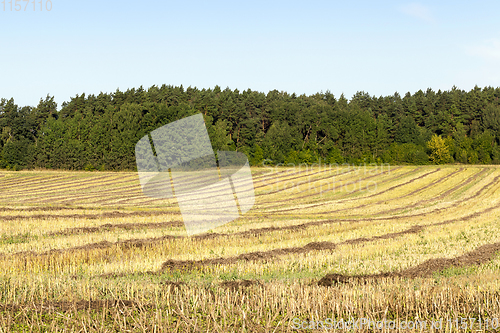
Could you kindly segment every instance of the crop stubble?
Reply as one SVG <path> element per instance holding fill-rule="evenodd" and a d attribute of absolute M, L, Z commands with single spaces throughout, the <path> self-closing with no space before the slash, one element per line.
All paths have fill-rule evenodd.
<path fill-rule="evenodd" d="M 216 274 L 224 266 L 261 262 L 271 264 L 281 257 L 288 258 L 295 255 L 299 258 L 311 256 L 320 260 L 349 246 L 353 252 L 363 244 L 404 242 L 409 235 L 427 237 L 425 231 L 447 225 L 459 225 L 461 229 L 468 221 L 478 226 L 487 222 L 496 223 L 500 206 L 498 184 L 500 178 L 499 169 L 492 167 L 453 167 L 442 169 L 431 167 L 395 167 L 389 172 L 382 172 L 361 177 L 349 169 L 337 175 L 338 181 L 348 183 L 362 182 L 380 177 L 379 188 L 375 193 L 367 193 L 357 190 L 350 193 L 339 188 L 329 191 L 336 196 L 323 198 L 306 187 L 298 187 L 294 193 L 285 188 L 266 192 L 269 187 L 281 183 L 306 179 L 315 185 L 331 176 L 324 171 L 277 172 L 273 174 L 263 174 L 255 178 L 256 206 L 247 217 L 209 233 L 190 237 L 191 241 L 220 246 L 205 250 L 205 258 L 194 260 L 170 258 L 160 263 L 159 269 L 139 272 L 116 271 L 104 274 L 68 275 L 67 280 L 84 282 L 86 278 L 109 281 L 109 277 L 122 277 L 115 282 L 134 276 L 131 281 L 143 279 L 176 294 L 185 293 L 198 287 L 182 280 L 175 281 L 177 274 L 192 274 L 202 267 L 212 267 L 214 284 L 237 295 L 244 288 L 274 288 L 283 284 L 280 280 L 263 280 L 247 278 L 242 274 L 228 280 Z M 25 189 L 7 194 L 0 210 L 2 224 L 11 221 L 65 219 L 70 223 L 72 219 L 104 221 L 96 226 L 71 227 L 49 230 L 42 237 L 59 237 L 63 245 L 65 237 L 88 234 L 102 235 L 106 233 L 149 229 L 161 231 L 167 228 L 182 229 L 182 220 L 135 222 L 137 218 L 145 217 L 153 219 L 168 215 L 180 216 L 177 209 L 156 209 L 136 210 L 133 205 L 134 199 L 126 196 L 136 196 L 139 187 L 124 179 L 109 179 L 110 175 L 95 173 L 77 180 L 69 174 L 46 180 L 43 174 L 20 178 L 19 182 Z M 324 269 L 324 273 L 304 282 L 312 289 L 314 284 L 319 288 L 347 288 L 352 291 L 374 288 L 381 283 L 387 288 L 397 288 L 402 282 L 396 281 L 431 278 L 434 273 L 447 269 L 484 265 L 496 261 L 496 254 L 500 249 L 500 237 L 489 235 L 490 242 L 475 241 L 475 249 L 455 256 L 438 256 L 403 269 L 369 274 L 345 274 Z M 26 251 L 0 255 L 0 265 L 6 265 L 13 257 L 24 258 L 27 263 L 35 263 L 41 258 L 52 265 L 40 266 L 40 273 L 48 274 L 59 256 L 94 250 L 96 257 L 87 257 L 86 267 L 98 262 L 99 251 L 113 251 L 137 253 L 144 250 L 153 251 L 160 246 L 180 246 L 188 237 L 177 234 L 125 239 L 116 242 L 100 241 L 77 246 L 63 246 L 42 252 Z M 311 235 L 309 230 L 329 230 L 330 226 L 353 225 L 363 235 L 363 229 L 392 222 L 399 223 L 399 231 L 351 237 L 341 241 L 315 240 L 314 236 L 304 240 L 301 246 L 286 246 L 293 236 Z M 46 299 L 46 307 L 68 312 L 84 309 L 117 308 L 123 307 L 136 308 L 152 303 L 139 300 L 112 297 L 108 299 L 69 301 Z M 244 251 L 240 254 L 215 256 L 208 251 L 214 250 L 217 254 L 225 246 L 236 246 L 239 240 L 259 240 L 260 235 L 276 239 L 265 243 L 266 250 Z M 26 310 L 27 304 L 13 302 L 2 305 L 3 310 L 13 312 Z M 55 196 L 51 191 L 51 185 L 57 192 L 75 187 L 83 190 L 65 199 L 63 194 Z M 0 180 L 6 191 L 14 189 L 17 180 L 7 176 Z M 117 197 L 125 204 L 121 207 L 108 207 Z M 19 195 L 21 206 L 12 205 L 12 197 Z M 293 206 L 304 200 L 313 200 L 313 203 L 299 207 Z M 446 174 L 438 178 L 429 176 L 448 169 Z M 498 310 L 490 305 L 480 304 L 492 313 Z M 367 208 L 375 209 L 375 214 L 366 216 Z M 93 193 L 100 185 L 103 189 L 102 194 Z M 100 210 L 96 214 L 83 213 L 87 210 Z M 292 221 L 286 222 L 293 214 L 300 217 Z M 289 283 L 301 282 L 292 276 Z M 21 197 L 24 191 L 32 194 L 28 197 Z M 50 201 L 54 206 L 39 206 Z M 341 207 L 351 203 L 358 204 L 353 207 Z M 315 211 L 320 207 L 329 207 L 323 211 Z M 156 201 L 146 199 L 140 202 L 149 203 Z M 8 278 L 8 273 L 4 269 L 3 278 Z M 87 206 L 78 206 L 83 202 L 92 204 Z M 66 265 L 80 265 L 76 261 Z M 60 214 L 71 210 L 75 212 L 68 214 Z M 472 227 L 462 232 L 472 232 Z M 467 234 L 471 240 L 476 236 Z M 426 192 L 425 199 L 419 196 Z M 481 297 L 474 294 L 471 299 Z M 15 212 L 29 213 L 21 215 Z"/>

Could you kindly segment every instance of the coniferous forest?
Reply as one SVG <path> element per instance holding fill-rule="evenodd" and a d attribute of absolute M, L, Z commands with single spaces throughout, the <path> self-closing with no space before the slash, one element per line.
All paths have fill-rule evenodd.
<path fill-rule="evenodd" d="M 153 86 L 146 90 L 141 88 L 96 95 L 77 95 L 58 109 L 53 96 L 42 98 L 36 107 L 17 105 L 13 99 L 0 99 L 0 168 L 15 170 L 38 168 L 80 170 L 135 170 L 135 145 L 139 139 L 151 131 L 167 123 L 201 112 L 204 116 L 214 150 L 237 150 L 246 154 L 253 165 L 336 163 L 444 164 L 449 163 L 478 164 L 500 164 L 500 88 L 485 87 L 464 91 L 454 87 L 448 91 L 435 91 L 429 89 L 411 94 L 375 97 L 360 91 L 349 100 L 342 95 L 337 97 L 327 91 L 308 96 L 276 91 L 265 93 L 254 91 L 222 90 L 217 86 L 213 89 L 186 88 L 164 85 L 160 87 Z"/>

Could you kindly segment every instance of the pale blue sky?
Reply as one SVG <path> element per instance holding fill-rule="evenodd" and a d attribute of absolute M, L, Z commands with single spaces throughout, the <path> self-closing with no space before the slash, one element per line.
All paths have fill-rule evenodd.
<path fill-rule="evenodd" d="M 231 1 L 192 1 L 186 2 L 154 1 L 80 1 L 52 0 L 52 11 L 40 10 L 37 0 L 36 12 L 30 3 L 26 11 L 10 11 L 10 4 L 0 5 L 0 97 L 7 98 L 13 97 L 18 105 L 36 105 L 42 96 L 53 95 L 59 105 L 77 94 L 95 94 L 136 87 L 166 84 L 212 88 L 216 85 L 242 90 L 250 89 L 265 92 L 274 89 L 308 95 L 329 89 L 337 98 L 342 92 L 349 98 L 357 91 L 365 91 L 372 95 L 391 95 L 397 91 L 402 95 L 429 88 L 447 90 L 454 85 L 465 90 L 478 86 L 500 86 L 500 1 L 494 1 L 349 1 L 250 1 L 238 3 Z M 23 9 L 27 2 L 19 1 Z"/>

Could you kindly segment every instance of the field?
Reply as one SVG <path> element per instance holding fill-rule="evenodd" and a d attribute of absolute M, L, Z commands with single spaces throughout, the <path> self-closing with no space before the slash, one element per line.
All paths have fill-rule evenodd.
<path fill-rule="evenodd" d="M 252 168 L 256 205 L 241 218 L 203 234 L 187 238 L 176 201 L 148 198 L 142 194 L 136 173 L 42 171 L 0 172 L 0 332 L 19 331 L 78 332 L 263 332 L 313 331 L 327 324 L 326 319 L 345 320 L 365 318 L 372 321 L 389 320 L 399 323 L 419 320 L 428 326 L 417 331 L 467 331 L 456 328 L 465 324 L 468 330 L 491 331 L 500 327 L 500 218 L 500 168 L 492 166 L 344 166 L 337 167 Z M 442 319 L 442 329 L 430 325 Z M 374 330 L 365 326 L 359 332 Z M 376 332 L 396 331 L 385 328 Z"/>

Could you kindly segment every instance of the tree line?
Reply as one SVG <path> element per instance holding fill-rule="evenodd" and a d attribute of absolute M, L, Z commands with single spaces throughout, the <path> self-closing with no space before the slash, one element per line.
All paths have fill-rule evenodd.
<path fill-rule="evenodd" d="M 59 111 L 52 95 L 42 98 L 37 106 L 18 106 L 12 98 L 0 100 L 0 168 L 17 170 L 36 168 L 82 170 L 135 170 L 135 145 L 139 139 L 158 127 L 197 113 L 203 114 L 214 150 L 235 150 L 245 153 L 253 165 L 271 164 L 354 163 L 429 164 L 457 163 L 472 164 L 500 164 L 500 88 L 476 87 L 468 92 L 455 87 L 447 91 L 420 90 L 413 94 L 374 97 L 364 92 L 357 92 L 349 101 L 343 94 L 337 98 L 329 91 L 307 96 L 292 94 L 275 90 L 265 93 L 250 90 L 240 91 L 227 88 L 200 89 L 188 87 L 164 85 L 113 92 L 96 95 L 77 95 L 61 105 Z"/>

